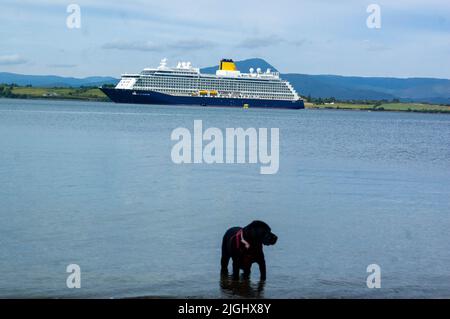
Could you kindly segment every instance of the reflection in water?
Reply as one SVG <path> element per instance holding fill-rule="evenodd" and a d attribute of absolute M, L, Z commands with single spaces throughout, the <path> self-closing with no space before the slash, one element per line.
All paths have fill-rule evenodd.
<path fill-rule="evenodd" d="M 233 280 L 231 275 L 222 274 L 220 280 L 220 284 L 221 290 L 224 295 L 223 297 L 231 297 L 254 298 L 264 298 L 264 291 L 265 281 L 260 280 L 257 284 L 253 283 L 248 279 L 241 278 L 241 280 Z"/>

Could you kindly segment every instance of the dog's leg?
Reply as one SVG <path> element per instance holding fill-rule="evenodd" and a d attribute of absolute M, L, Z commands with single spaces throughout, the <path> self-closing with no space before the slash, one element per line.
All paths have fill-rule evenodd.
<path fill-rule="evenodd" d="M 239 280 L 240 265 L 238 260 L 237 258 L 233 258 L 232 260 L 233 272 L 233 280 Z"/>
<path fill-rule="evenodd" d="M 266 280 L 266 265 L 264 255 L 261 255 L 257 262 L 260 270 L 260 279 L 262 280 Z"/>
<path fill-rule="evenodd" d="M 222 253 L 221 262 L 221 274 L 228 274 L 228 265 L 230 257 L 231 256 L 225 255 L 227 254 Z"/>
<path fill-rule="evenodd" d="M 223 275 L 227 275 L 228 273 L 228 265 L 230 257 L 228 250 L 227 243 L 229 240 L 228 236 L 227 235 L 228 231 L 223 237 L 222 244 L 222 248 L 221 253 L 222 251 L 221 262 L 221 274 Z"/>

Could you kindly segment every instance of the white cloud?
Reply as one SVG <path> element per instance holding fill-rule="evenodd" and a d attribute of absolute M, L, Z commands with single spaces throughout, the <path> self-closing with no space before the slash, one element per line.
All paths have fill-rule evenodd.
<path fill-rule="evenodd" d="M 216 43 L 211 41 L 205 40 L 193 39 L 189 39 L 187 40 L 181 40 L 170 43 L 167 44 L 167 47 L 171 49 L 182 50 L 191 50 L 206 49 L 211 48 L 216 46 Z"/>
<path fill-rule="evenodd" d="M 28 60 L 24 58 L 17 54 L 12 54 L 14 55 L 4 55 L 0 56 L 0 65 L 11 65 L 24 64 L 28 62 Z"/>
<path fill-rule="evenodd" d="M 162 46 L 149 41 L 145 42 L 135 41 L 120 40 L 116 40 L 116 41 L 109 42 L 102 45 L 103 50 L 104 49 L 129 50 L 136 51 L 151 51 L 155 52 L 164 50 Z"/>
<path fill-rule="evenodd" d="M 252 37 L 246 38 L 242 41 L 237 44 L 237 47 L 242 48 L 250 49 L 257 48 L 265 47 L 280 44 L 286 41 L 285 40 L 285 39 L 277 35 L 267 35 L 269 36 Z"/>
<path fill-rule="evenodd" d="M 73 68 L 77 67 L 77 64 L 71 64 L 58 63 L 54 64 L 48 64 L 48 67 L 55 68 Z"/>
<path fill-rule="evenodd" d="M 166 43 L 158 43 L 150 41 L 136 41 L 118 40 L 106 43 L 102 45 L 103 49 L 130 50 L 128 51 L 141 51 L 160 52 L 170 50 L 192 50 L 207 49 L 216 46 L 216 43 L 210 41 L 195 39 L 185 39 Z"/>

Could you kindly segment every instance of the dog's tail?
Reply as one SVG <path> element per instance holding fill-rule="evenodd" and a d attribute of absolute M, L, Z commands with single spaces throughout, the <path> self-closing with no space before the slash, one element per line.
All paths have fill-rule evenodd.
<path fill-rule="evenodd" d="M 221 259 L 221 273 L 223 274 L 227 274 L 228 272 L 228 265 L 230 257 L 230 253 L 228 247 L 228 238 L 227 234 L 228 233 L 224 234 L 222 242 Z"/>
<path fill-rule="evenodd" d="M 227 234 L 224 234 L 222 241 L 222 256 L 227 250 L 228 238 Z"/>

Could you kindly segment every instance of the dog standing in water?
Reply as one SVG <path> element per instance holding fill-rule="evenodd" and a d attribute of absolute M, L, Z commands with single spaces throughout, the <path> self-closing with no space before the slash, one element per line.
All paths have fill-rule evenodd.
<path fill-rule="evenodd" d="M 263 251 L 263 245 L 274 245 L 277 240 L 277 236 L 271 232 L 271 228 L 264 222 L 260 221 L 254 221 L 243 228 L 239 227 L 235 227 L 228 229 L 223 238 L 222 246 L 221 269 L 221 274 L 228 274 L 228 267 L 229 259 L 232 258 L 233 272 L 233 279 L 239 279 L 239 273 L 241 269 L 244 271 L 244 277 L 249 278 L 252 264 L 257 263 L 260 270 L 260 280 L 266 280 L 266 268 L 265 259 Z"/>

